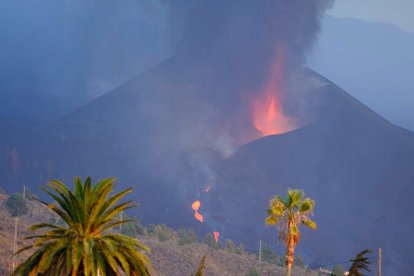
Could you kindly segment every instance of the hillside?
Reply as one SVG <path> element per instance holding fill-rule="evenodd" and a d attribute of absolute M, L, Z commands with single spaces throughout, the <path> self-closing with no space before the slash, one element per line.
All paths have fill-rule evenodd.
<path fill-rule="evenodd" d="M 280 275 L 284 274 L 284 268 L 265 262 L 258 263 L 257 255 L 246 252 L 232 253 L 223 247 L 219 249 L 210 247 L 205 244 L 197 242 L 181 245 L 179 244 L 177 232 L 167 228 L 164 232 L 169 234 L 168 238 L 160 238 L 163 233 L 158 235 L 146 232 L 136 237 L 151 249 L 150 258 L 156 273 L 153 275 L 164 276 L 173 276 L 192 275 L 196 271 L 200 261 L 203 256 L 207 256 L 205 275 L 218 275 L 222 276 L 229 275 L 245 275 L 249 272 L 251 268 L 256 267 L 261 275 Z M 13 240 L 15 219 L 11 217 L 5 205 L 8 196 L 0 193 L 0 242 L 2 245 L 0 248 L 0 275 L 7 275 L 10 265 L 10 257 L 13 250 Z M 28 201 L 30 213 L 18 218 L 18 248 L 28 245 L 29 241 L 23 241 L 22 238 L 31 234 L 27 229 L 30 225 L 41 222 L 48 222 L 55 221 L 55 217 L 49 210 L 39 203 L 34 201 Z M 318 275 L 313 271 L 307 271 L 295 267 L 293 276 L 305 276 Z M 23 255 L 18 257 L 18 261 L 22 260 L 30 254 L 25 252 Z"/>
<path fill-rule="evenodd" d="M 221 136 L 214 136 L 214 122 L 226 125 L 218 116 L 209 121 L 208 112 L 214 102 L 223 104 L 223 118 L 230 118 L 239 111 L 236 107 L 226 110 L 221 96 L 210 94 L 195 95 L 197 91 L 208 93 L 209 88 L 219 88 L 219 83 L 206 86 L 207 78 L 201 84 L 184 86 L 197 76 L 195 72 L 178 71 L 179 61 L 173 60 L 123 85 L 55 124 L 30 127 L 13 127 L 3 122 L 6 134 L 0 142 L 0 182 L 7 191 L 17 190 L 24 182 L 34 190 L 52 177 L 67 181 L 76 175 L 98 178 L 116 176 L 121 180 L 121 187 L 132 186 L 136 188 L 134 199 L 140 204 L 139 215 L 145 224 L 164 223 L 173 228 L 183 226 L 193 228 L 200 236 L 215 230 L 222 233 L 224 238 L 244 243 L 248 249 L 254 249 L 260 239 L 270 242 L 275 234 L 263 224 L 267 204 L 272 195 L 285 193 L 288 187 L 300 188 L 317 201 L 315 213 L 319 228 L 311 239 L 305 239 L 298 251 L 309 262 L 319 262 L 327 266 L 344 262 L 361 249 L 382 247 L 392 261 L 384 262 L 384 271 L 396 275 L 404 275 L 414 262 L 411 245 L 413 222 L 406 219 L 413 211 L 413 206 L 406 206 L 400 202 L 410 202 L 413 191 L 414 167 L 414 134 L 389 122 L 352 97 L 333 83 L 314 72 L 306 70 L 308 77 L 321 85 L 310 94 L 316 103 L 314 120 L 307 125 L 285 134 L 264 137 L 236 147 L 230 156 L 224 156 L 214 144 L 221 142 Z M 191 204 L 196 198 L 203 202 L 202 210 L 207 222 L 200 226 L 193 218 Z M 203 192 L 207 184 L 213 186 L 210 193 Z"/>
<path fill-rule="evenodd" d="M 178 245 L 176 241 L 168 241 L 163 243 L 153 238 L 143 238 L 142 241 L 151 248 L 151 252 L 150 257 L 153 262 L 154 267 L 158 275 L 163 276 L 175 275 L 179 276 L 184 275 L 190 275 L 195 272 L 202 257 L 206 255 L 206 275 L 228 276 L 237 275 L 246 275 L 252 267 L 256 267 L 261 275 L 285 275 L 285 270 L 278 266 L 263 262 L 259 264 L 256 255 L 244 253 L 240 255 L 235 253 L 231 253 L 224 250 L 218 250 L 211 248 L 204 244 Z M 314 271 L 307 271 L 297 268 L 293 270 L 293 275 L 297 276 L 314 275 L 319 275 Z"/>
<path fill-rule="evenodd" d="M 246 236 L 271 237 L 270 229 L 250 227 L 261 223 L 264 218 L 263 208 L 270 195 L 284 193 L 287 187 L 295 187 L 305 190 L 307 195 L 316 200 L 315 215 L 318 226 L 316 233 L 309 234 L 316 238 L 304 240 L 299 250 L 302 256 L 328 264 L 343 262 L 356 251 L 366 248 L 376 248 L 381 247 L 388 252 L 388 260 L 383 264 L 388 274 L 395 275 L 404 275 L 412 268 L 413 260 L 412 248 L 407 241 L 412 239 L 411 233 L 414 226 L 413 221 L 404 219 L 413 211 L 412 206 L 405 206 L 404 202 L 410 202 L 413 192 L 414 141 L 412 133 L 390 123 L 350 96 L 329 81 L 320 92 L 328 103 L 319 110 L 318 119 L 307 126 L 285 134 L 265 137 L 242 146 L 234 155 L 220 163 L 219 182 L 211 203 L 216 224 L 226 224 L 227 234 L 236 240 Z M 241 209 L 242 204 L 250 207 Z M 394 232 L 399 234 L 389 236 Z"/>

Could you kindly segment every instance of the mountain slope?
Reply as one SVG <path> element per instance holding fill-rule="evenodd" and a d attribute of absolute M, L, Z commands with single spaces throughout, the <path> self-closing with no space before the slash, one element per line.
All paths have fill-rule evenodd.
<path fill-rule="evenodd" d="M 348 95 L 330 82 L 318 92 L 327 103 L 319 112 L 317 119 L 311 124 L 286 134 L 266 137 L 252 142 L 240 148 L 235 155 L 222 162 L 220 174 L 221 178 L 216 192 L 220 202 L 215 202 L 217 219 L 217 223 L 225 225 L 225 232 L 229 235 L 240 238 L 244 236 L 272 236 L 271 232 L 256 226 L 263 224 L 268 200 L 275 194 L 285 194 L 288 187 L 304 189 L 310 197 L 317 201 L 315 218 L 319 226 L 317 232 L 305 231 L 299 250 L 306 256 L 331 264 L 340 263 L 360 249 L 382 247 L 388 256 L 384 264 L 388 272 L 397 270 L 400 275 L 404 275 L 404 267 L 413 263 L 411 246 L 406 242 L 412 240 L 411 233 L 414 223 L 406 219 L 414 210 L 410 203 L 414 189 L 414 142 L 412 133 L 391 124 Z"/>
<path fill-rule="evenodd" d="M 272 242 L 275 238 L 275 230 L 265 227 L 263 222 L 268 201 L 274 193 L 285 194 L 288 187 L 303 188 L 309 196 L 317 200 L 316 217 L 320 229 L 313 233 L 306 231 L 298 251 L 310 261 L 314 260 L 329 265 L 345 262 L 360 249 L 382 247 L 390 259 L 384 259 L 385 272 L 404 275 L 404 266 L 411 267 L 413 253 L 409 241 L 414 241 L 410 234 L 414 228 L 413 222 L 406 219 L 414 210 L 410 202 L 413 191 L 414 169 L 414 134 L 388 122 L 329 81 L 312 71 L 307 71 L 308 77 L 318 81 L 321 85 L 312 92 L 313 100 L 317 102 L 314 121 L 289 133 L 258 139 L 240 147 L 229 157 L 222 152 L 228 147 L 221 131 L 237 135 L 237 131 L 246 121 L 237 117 L 247 116 L 236 99 L 238 95 L 229 91 L 242 87 L 237 76 L 220 79 L 214 74 L 203 74 L 210 71 L 196 62 L 183 68 L 181 60 L 173 59 L 154 70 L 138 77 L 88 105 L 63 120 L 47 125 L 20 124 L 7 122 L 2 123 L 4 134 L 0 140 L 1 168 L 0 183 L 8 190 L 16 190 L 24 183 L 35 188 L 52 177 L 69 181 L 75 175 L 91 175 L 96 178 L 118 176 L 122 186 L 136 186 L 135 200 L 141 204 L 138 215 L 146 223 L 165 223 L 177 227 L 183 225 L 193 227 L 200 235 L 219 230 L 226 237 L 245 243 L 252 248 L 260 238 Z M 197 199 L 202 201 L 201 211 L 205 218 L 205 223 L 201 224 L 193 218 L 191 203 Z M 207 194 L 204 188 L 211 185 L 212 189 Z"/>

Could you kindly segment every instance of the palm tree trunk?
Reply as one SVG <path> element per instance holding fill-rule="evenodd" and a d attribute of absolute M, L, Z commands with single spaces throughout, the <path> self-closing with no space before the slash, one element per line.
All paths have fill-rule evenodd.
<path fill-rule="evenodd" d="M 16 253 L 17 249 L 17 234 L 18 222 L 18 218 L 16 215 L 15 220 L 14 236 L 13 247 L 13 254 Z M 15 259 L 16 257 L 12 255 L 12 270 L 13 272 L 16 267 L 16 261 Z"/>
<path fill-rule="evenodd" d="M 286 258 L 287 276 L 291 276 L 291 273 L 294 261 L 294 253 L 295 245 L 294 236 L 291 232 L 292 226 L 293 226 L 293 222 L 289 221 L 288 226 L 288 239 L 286 245 Z"/>

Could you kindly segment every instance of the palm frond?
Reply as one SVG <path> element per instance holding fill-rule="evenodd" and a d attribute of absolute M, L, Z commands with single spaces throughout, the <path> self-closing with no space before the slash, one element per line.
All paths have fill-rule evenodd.
<path fill-rule="evenodd" d="M 195 276 L 203 276 L 204 274 L 205 266 L 206 256 L 203 256 L 198 268 L 196 274 L 195 272 Z"/>
<path fill-rule="evenodd" d="M 34 224 L 30 229 L 31 231 L 44 230 L 41 234 L 28 236 L 27 239 L 34 239 L 33 244 L 18 250 L 17 254 L 32 248 L 37 248 L 33 254 L 16 268 L 14 275 L 36 275 L 40 273 L 44 275 L 71 275 L 76 276 L 80 273 L 87 275 L 104 275 L 117 275 L 122 271 L 128 275 L 149 275 L 152 271 L 151 262 L 145 254 L 150 250 L 133 238 L 119 234 L 111 233 L 107 231 L 118 225 L 129 222 L 129 220 L 117 220 L 116 218 L 119 213 L 135 206 L 132 201 L 118 202 L 127 194 L 131 192 L 130 188 L 113 195 L 115 178 L 103 179 L 94 185 L 89 177 L 83 183 L 77 176 L 74 180 L 74 188 L 73 192 L 61 182 L 56 180 L 51 180 L 43 190 L 56 202 L 51 204 L 44 203 L 67 224 L 63 226 L 47 223 Z"/>
<path fill-rule="evenodd" d="M 313 211 L 315 205 L 315 201 L 309 198 L 305 198 L 301 203 L 299 209 L 300 212 L 305 214 L 309 213 Z"/>
<path fill-rule="evenodd" d="M 301 202 L 304 195 L 304 193 L 302 190 L 290 189 L 288 191 L 288 198 L 287 200 L 289 208 L 294 208 L 298 207 Z"/>
<path fill-rule="evenodd" d="M 302 224 L 303 224 L 310 228 L 311 229 L 316 230 L 317 228 L 317 224 L 313 221 L 309 219 L 304 219 L 302 220 Z"/>
<path fill-rule="evenodd" d="M 363 250 L 362 252 L 358 253 L 355 259 L 351 259 L 352 264 L 349 270 L 349 275 L 352 276 L 363 276 L 362 270 L 369 272 L 371 271 L 369 267 L 371 263 L 368 256 L 367 258 L 365 255 L 373 252 L 370 250 Z"/>

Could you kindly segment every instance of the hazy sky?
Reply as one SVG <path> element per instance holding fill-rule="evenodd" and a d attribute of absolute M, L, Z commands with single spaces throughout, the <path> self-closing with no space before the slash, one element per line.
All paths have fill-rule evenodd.
<path fill-rule="evenodd" d="M 336 0 L 334 8 L 328 12 L 330 14 L 339 17 L 353 17 L 371 21 L 381 21 L 396 25 L 405 31 L 414 32 L 414 0 Z"/>

